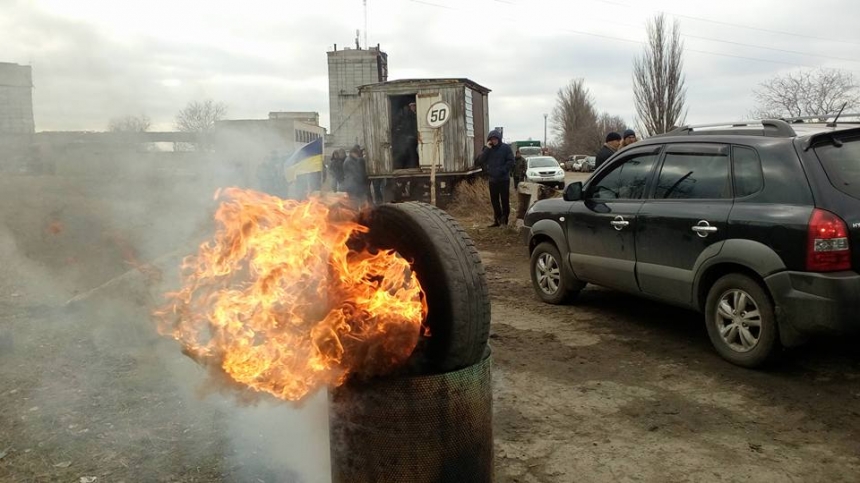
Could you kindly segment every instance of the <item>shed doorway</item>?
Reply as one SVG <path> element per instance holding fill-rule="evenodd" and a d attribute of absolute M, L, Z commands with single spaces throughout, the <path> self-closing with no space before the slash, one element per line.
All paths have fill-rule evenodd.
<path fill-rule="evenodd" d="M 394 170 L 409 169 L 416 169 L 420 167 L 419 152 L 419 140 L 417 115 L 416 94 L 407 94 L 403 95 L 389 95 L 390 102 L 391 136 L 392 161 Z"/>

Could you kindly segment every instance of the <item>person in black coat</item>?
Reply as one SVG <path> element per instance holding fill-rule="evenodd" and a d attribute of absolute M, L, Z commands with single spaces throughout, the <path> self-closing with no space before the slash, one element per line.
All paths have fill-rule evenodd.
<path fill-rule="evenodd" d="M 418 130 L 416 108 L 416 103 L 412 102 L 403 110 L 395 121 L 394 133 L 395 143 L 395 153 L 394 168 L 399 169 L 404 168 L 411 169 L 419 167 L 418 146 Z"/>
<path fill-rule="evenodd" d="M 622 138 L 620 134 L 616 132 L 611 132 L 607 134 L 605 143 L 596 154 L 595 158 L 595 170 L 599 168 L 604 162 L 617 152 L 622 142 Z"/>
<path fill-rule="evenodd" d="M 502 134 L 497 130 L 491 130 L 488 136 L 488 141 L 479 158 L 479 164 L 483 166 L 489 178 L 489 187 L 491 202 L 494 213 L 494 223 L 489 227 L 507 226 L 510 210 L 510 181 L 511 173 L 515 163 L 514 155 L 509 145 L 502 142 Z"/>
<path fill-rule="evenodd" d="M 341 190 L 347 193 L 350 199 L 355 205 L 360 207 L 365 205 L 368 201 L 368 181 L 366 167 L 360 146 L 356 145 L 350 150 L 349 155 L 345 160 L 343 166 L 343 182 L 341 186 Z"/>
<path fill-rule="evenodd" d="M 526 177 L 527 166 L 527 162 L 520 152 L 518 148 L 515 154 L 515 164 L 513 173 L 514 183 L 514 188 L 516 189 L 520 182 L 524 181 Z"/>

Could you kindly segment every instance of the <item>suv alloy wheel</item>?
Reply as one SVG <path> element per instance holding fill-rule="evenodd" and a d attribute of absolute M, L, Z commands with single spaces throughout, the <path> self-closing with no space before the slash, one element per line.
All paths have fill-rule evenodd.
<path fill-rule="evenodd" d="M 554 304 L 561 304 L 570 300 L 577 295 L 581 288 L 568 287 L 560 254 L 555 245 L 549 242 L 542 242 L 533 250 L 530 262 L 531 279 L 536 293 L 543 302 Z"/>
<path fill-rule="evenodd" d="M 739 366 L 752 368 L 763 365 L 778 352 L 779 346 L 776 321 L 771 299 L 758 283 L 749 277 L 739 274 L 729 274 L 719 279 L 711 288 L 708 294 L 705 312 L 708 335 L 712 343 L 721 356 Z"/>

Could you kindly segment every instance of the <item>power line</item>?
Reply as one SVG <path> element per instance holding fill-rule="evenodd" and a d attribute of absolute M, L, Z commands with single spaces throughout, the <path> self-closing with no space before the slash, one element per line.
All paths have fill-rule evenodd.
<path fill-rule="evenodd" d="M 759 27 L 739 24 L 693 16 L 674 13 L 665 11 L 660 11 L 672 16 L 682 18 L 721 25 L 729 26 L 757 31 L 817 40 L 855 45 L 860 45 L 860 42 L 838 39 L 819 37 Z M 626 3 L 610 0 L 592 0 L 602 3 L 630 8 L 634 8 L 634 6 Z"/>
<path fill-rule="evenodd" d="M 760 45 L 727 40 L 681 33 L 681 37 L 747 47 L 805 56 L 826 59 L 860 63 L 860 59 L 835 56 L 811 52 L 807 52 L 771 47 Z M 615 20 L 608 20 L 597 18 L 593 20 L 616 25 L 626 26 L 640 29 L 641 25 L 619 22 Z M 597 0 L 604 3 L 621 6 L 629 7 L 629 5 L 623 3 L 610 0 Z M 494 0 L 501 3 L 505 3 L 511 5 L 518 5 L 514 0 Z"/>
<path fill-rule="evenodd" d="M 753 57 L 688 48 L 685 47 L 685 52 L 690 52 L 723 57 L 740 59 L 757 62 L 761 62 L 809 68 L 816 68 L 820 66 L 799 63 Z M 629 43 L 640 45 L 646 45 L 643 41 L 629 39 L 608 35 L 571 29 L 567 28 L 555 27 L 555 29 L 564 32 Z M 433 7 L 456 11 L 467 11 L 462 9 L 435 3 L 424 0 L 408 0 L 411 2 Z M 519 20 L 507 17 L 498 16 L 496 17 L 513 22 L 517 22 Z M 747 44 L 742 44 L 748 46 L 757 47 Z M 859 74 L 860 72 L 856 71 L 851 71 Z M 724 42 L 731 43 L 729 40 Z"/>
<path fill-rule="evenodd" d="M 750 47 L 780 52 L 827 59 L 860 63 L 860 60 L 856 59 L 819 54 L 769 47 L 726 40 L 698 36 L 686 34 L 681 34 L 682 37 L 697 39 L 734 45 L 741 46 Z"/>

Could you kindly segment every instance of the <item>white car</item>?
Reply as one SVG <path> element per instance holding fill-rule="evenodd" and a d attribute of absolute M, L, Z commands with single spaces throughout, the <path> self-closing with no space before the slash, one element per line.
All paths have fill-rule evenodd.
<path fill-rule="evenodd" d="M 588 155 L 573 155 L 568 158 L 567 164 L 566 162 L 563 167 L 568 170 L 573 171 L 583 171 L 584 162 Z"/>
<path fill-rule="evenodd" d="M 565 173 L 555 158 L 548 156 L 536 156 L 527 158 L 526 181 L 548 185 L 561 189 L 565 188 Z"/>

